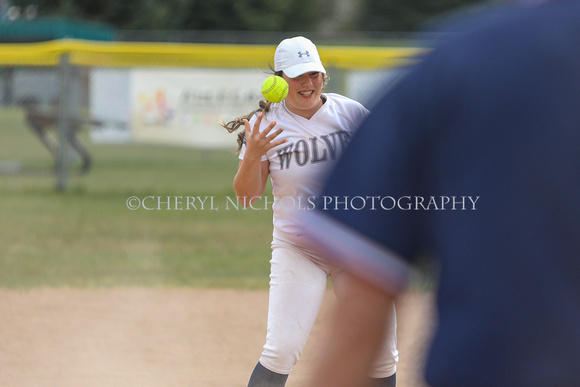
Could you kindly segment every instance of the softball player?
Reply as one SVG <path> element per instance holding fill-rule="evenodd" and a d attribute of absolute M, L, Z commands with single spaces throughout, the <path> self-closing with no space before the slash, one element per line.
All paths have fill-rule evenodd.
<path fill-rule="evenodd" d="M 279 103 L 261 103 L 261 109 L 223 125 L 231 132 L 243 126 L 246 130 L 238 136 L 240 155 L 239 168 L 234 180 L 234 189 L 241 203 L 248 205 L 263 194 L 269 177 L 272 182 L 274 200 L 273 211 L 273 233 L 267 335 L 262 354 L 251 376 L 248 386 L 284 386 L 289 374 L 299 358 L 321 306 L 329 276 L 339 302 L 341 297 L 341 272 L 307 248 L 299 232 L 297 218 L 303 210 L 313 210 L 315 194 L 320 191 L 324 175 L 341 153 L 354 131 L 369 112 L 358 102 L 337 94 L 321 92 L 328 79 L 315 45 L 303 36 L 281 41 L 275 52 L 275 74 L 284 78 L 290 84 L 287 98 Z M 396 317 L 392 312 L 393 319 L 388 324 L 385 343 L 376 363 L 372 365 L 370 377 L 376 380 L 375 386 L 395 386 L 395 375 L 398 356 L 396 345 Z"/>

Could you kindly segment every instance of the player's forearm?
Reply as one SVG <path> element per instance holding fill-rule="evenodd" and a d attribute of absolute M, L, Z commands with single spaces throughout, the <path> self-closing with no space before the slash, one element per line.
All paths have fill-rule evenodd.
<path fill-rule="evenodd" d="M 259 199 L 259 197 L 263 194 L 264 190 L 262 178 L 262 167 L 260 158 L 256 160 L 247 158 L 241 161 L 240 166 L 234 180 L 234 190 L 239 201 L 242 205 L 247 206 Z"/>
<path fill-rule="evenodd" d="M 367 375 L 375 356 L 378 352 L 380 344 L 383 340 L 389 307 L 393 300 L 375 288 L 354 278 L 349 285 L 346 296 L 341 299 L 325 343 L 324 349 L 320 356 L 314 375 L 307 387 L 337 387 L 370 386 L 370 380 Z"/>

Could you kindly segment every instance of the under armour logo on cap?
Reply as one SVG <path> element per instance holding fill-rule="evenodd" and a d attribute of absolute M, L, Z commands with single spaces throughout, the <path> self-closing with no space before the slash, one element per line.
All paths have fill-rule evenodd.
<path fill-rule="evenodd" d="M 274 71 L 282 71 L 290 78 L 295 78 L 303 74 L 311 72 L 320 72 L 326 74 L 326 71 L 322 63 L 316 47 L 310 40 L 301 36 L 296 37 L 283 40 L 277 47 L 274 57 Z"/>

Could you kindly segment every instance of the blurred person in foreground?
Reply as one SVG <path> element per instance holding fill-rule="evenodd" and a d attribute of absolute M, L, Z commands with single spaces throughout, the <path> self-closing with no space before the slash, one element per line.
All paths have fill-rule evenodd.
<path fill-rule="evenodd" d="M 338 305 L 326 345 L 309 386 L 364 386 L 364 374 L 379 345 L 390 303 L 406 288 L 415 258 L 425 253 L 438 259 L 437 324 L 425 369 L 426 381 L 433 386 L 527 386 L 580 386 L 580 126 L 580 0 L 565 0 L 513 5 L 470 19 L 460 33 L 450 34 L 385 95 L 378 102 L 343 154 L 303 227 L 319 251 L 352 274 L 346 298 Z M 356 200 L 356 210 L 349 207 L 349 198 L 366 198 L 368 204 L 362 209 L 362 199 Z M 466 197 L 477 198 L 476 203 L 462 201 Z"/>

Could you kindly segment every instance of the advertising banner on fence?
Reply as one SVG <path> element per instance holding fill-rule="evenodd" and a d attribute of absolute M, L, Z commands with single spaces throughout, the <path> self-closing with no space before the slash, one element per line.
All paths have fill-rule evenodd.
<path fill-rule="evenodd" d="M 184 145 L 206 148 L 235 148 L 236 136 L 228 132 L 218 124 L 219 120 L 228 121 L 235 117 L 247 114 L 251 111 L 257 109 L 259 100 L 263 98 L 261 94 L 261 84 L 268 75 L 259 70 L 237 69 L 198 69 L 193 70 L 189 69 L 139 69 L 131 71 L 131 124 L 134 141 Z"/>
<path fill-rule="evenodd" d="M 95 144 L 127 143 L 132 141 L 132 137 L 130 121 L 130 70 L 124 69 L 96 68 L 90 71 L 89 96 L 90 118 L 91 122 L 90 139 Z"/>
<path fill-rule="evenodd" d="M 217 121 L 228 121 L 258 108 L 258 102 L 264 98 L 261 93 L 261 84 L 268 74 L 259 69 L 165 68 L 147 68 L 113 69 L 94 69 L 91 75 L 90 94 L 91 117 L 94 121 L 90 137 L 94 143 L 119 143 L 128 142 L 149 143 L 207 148 L 235 149 L 237 135 L 228 133 Z M 373 71 L 354 71 L 343 74 L 344 94 L 372 108 L 372 100 L 378 90 L 387 90 L 387 85 L 397 72 L 393 71 L 377 70 Z"/>
<path fill-rule="evenodd" d="M 236 145 L 236 135 L 229 133 L 218 124 L 218 120 L 227 121 L 238 116 L 247 114 L 258 107 L 258 103 L 263 97 L 261 93 L 261 83 L 269 75 L 258 69 L 215 69 L 195 68 L 179 69 L 155 68 L 107 69 L 93 69 L 90 78 L 90 113 L 93 123 L 90 138 L 95 143 L 122 143 L 131 142 L 165 144 L 206 148 L 225 148 L 234 149 Z"/>

